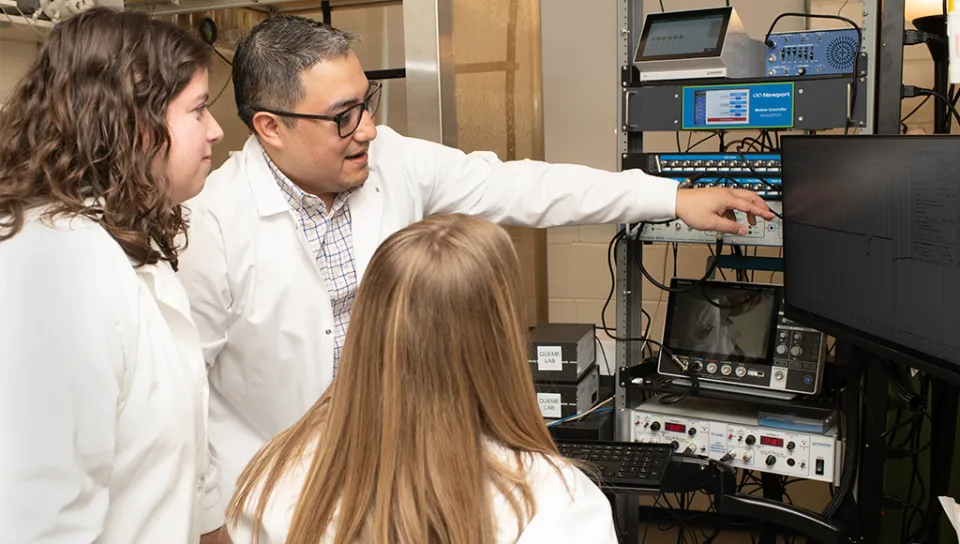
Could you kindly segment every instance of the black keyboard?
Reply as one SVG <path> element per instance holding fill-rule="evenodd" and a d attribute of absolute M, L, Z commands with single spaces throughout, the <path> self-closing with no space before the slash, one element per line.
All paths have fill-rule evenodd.
<path fill-rule="evenodd" d="M 579 460 L 595 468 L 596 474 L 587 475 L 600 477 L 599 485 L 618 485 L 628 487 L 658 487 L 661 483 L 668 464 L 675 449 L 671 444 L 647 444 L 624 442 L 611 442 L 556 440 L 560 454 L 571 459 Z"/>

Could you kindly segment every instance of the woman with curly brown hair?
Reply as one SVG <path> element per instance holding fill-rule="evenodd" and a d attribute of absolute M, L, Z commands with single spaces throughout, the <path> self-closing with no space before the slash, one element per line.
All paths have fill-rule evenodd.
<path fill-rule="evenodd" d="M 224 518 L 218 497 L 205 493 L 210 488 L 206 442 L 207 381 L 198 338 L 176 270 L 179 238 L 186 232 L 180 203 L 200 192 L 210 165 L 211 147 L 223 133 L 207 109 L 210 49 L 183 30 L 140 14 L 96 8 L 56 24 L 33 65 L 0 111 L 0 445 L 0 531 L 4 542 L 196 543 L 202 534 L 219 528 Z"/>

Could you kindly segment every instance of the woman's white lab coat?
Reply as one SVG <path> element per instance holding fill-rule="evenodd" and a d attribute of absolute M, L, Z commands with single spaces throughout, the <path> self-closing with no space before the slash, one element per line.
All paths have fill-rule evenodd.
<path fill-rule="evenodd" d="M 250 137 L 242 150 L 209 176 L 204 191 L 186 206 L 190 209 L 189 247 L 182 256 L 180 276 L 188 293 L 203 346 L 211 384 L 210 430 L 211 452 L 220 475 L 221 496 L 228 501 L 241 470 L 264 443 L 302 417 L 333 380 L 333 312 L 324 279 L 291 210 L 265 160 L 257 139 Z M 382 125 L 370 149 L 370 176 L 364 185 L 349 198 L 357 277 L 361 278 L 377 246 L 389 235 L 429 215 L 459 212 L 483 217 L 502 224 L 543 227 L 573 224 L 603 224 L 674 217 L 677 182 L 636 172 L 612 173 L 575 165 L 554 165 L 533 161 L 501 162 L 489 151 L 466 154 L 459 150 L 403 136 Z"/>
<path fill-rule="evenodd" d="M 534 515 L 518 534 L 516 516 L 507 499 L 491 486 L 490 491 L 494 506 L 493 511 L 497 526 L 496 544 L 618 544 L 609 500 L 585 474 L 562 459 L 555 461 L 561 469 L 559 473 L 547 460 L 539 456 L 523 455 L 527 479 L 534 496 L 536 511 Z M 308 471 L 311 458 L 308 454 L 293 464 L 279 481 L 268 503 L 259 537 L 259 544 L 281 544 L 285 542 L 297 501 Z M 247 503 L 253 506 L 242 513 L 236 526 L 228 525 L 230 536 L 234 544 L 252 544 L 252 513 L 259 497 Z M 503 463 L 514 464 L 513 454 L 504 448 L 494 446 Z M 334 541 L 335 523 L 325 533 L 317 544 L 328 544 Z"/>
<path fill-rule="evenodd" d="M 168 263 L 135 269 L 118 244 L 97 224 L 85 218 L 58 219 L 53 227 L 39 222 L 35 213 L 18 235 L 0 244 L 0 475 L 0 543 L 69 543 L 165 544 L 198 542 L 200 534 L 223 524 L 215 489 L 206 490 L 204 474 L 208 464 L 206 436 L 207 381 L 196 330 L 191 320 L 186 294 Z M 203 502 L 206 494 L 208 508 L 204 517 Z"/>

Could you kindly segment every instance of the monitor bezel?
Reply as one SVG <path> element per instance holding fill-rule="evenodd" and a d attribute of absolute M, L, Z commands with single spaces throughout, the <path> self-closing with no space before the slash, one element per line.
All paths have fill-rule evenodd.
<path fill-rule="evenodd" d="M 769 328 L 770 333 L 767 340 L 766 357 L 733 357 L 729 354 L 702 352 L 679 348 L 669 343 L 674 329 L 673 321 L 676 305 L 676 297 L 678 293 L 669 293 L 663 336 L 663 342 L 670 351 L 676 356 L 715 361 L 722 361 L 751 364 L 770 365 L 774 359 L 775 345 L 777 341 L 776 328 L 778 327 L 783 287 L 775 284 L 743 282 L 733 282 L 713 280 L 701 280 L 673 277 L 670 283 L 671 290 L 686 288 L 697 283 L 696 289 L 705 288 L 745 291 L 772 291 L 774 295 L 774 306 L 770 317 Z"/>
<path fill-rule="evenodd" d="M 634 62 L 638 63 L 652 61 L 706 58 L 719 58 L 723 50 L 730 21 L 732 17 L 733 7 L 722 7 L 697 10 L 690 10 L 652 13 L 647 15 L 643 27 L 642 34 L 635 53 Z M 708 17 L 722 14 L 723 17 L 715 53 L 706 52 L 698 53 L 687 53 L 643 56 L 642 53 L 645 49 L 652 24 L 659 22 L 668 21 L 687 20 Z"/>

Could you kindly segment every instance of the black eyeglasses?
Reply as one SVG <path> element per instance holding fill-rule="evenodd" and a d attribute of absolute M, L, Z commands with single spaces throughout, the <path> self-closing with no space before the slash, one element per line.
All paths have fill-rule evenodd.
<path fill-rule="evenodd" d="M 337 123 L 339 137 L 346 138 L 350 136 L 357 130 L 362 119 L 364 110 L 370 113 L 371 117 L 375 115 L 379 107 L 381 94 L 381 83 L 373 82 L 363 102 L 356 104 L 333 116 L 289 112 L 256 107 L 249 108 L 254 111 L 269 113 L 284 117 L 332 121 Z"/>

